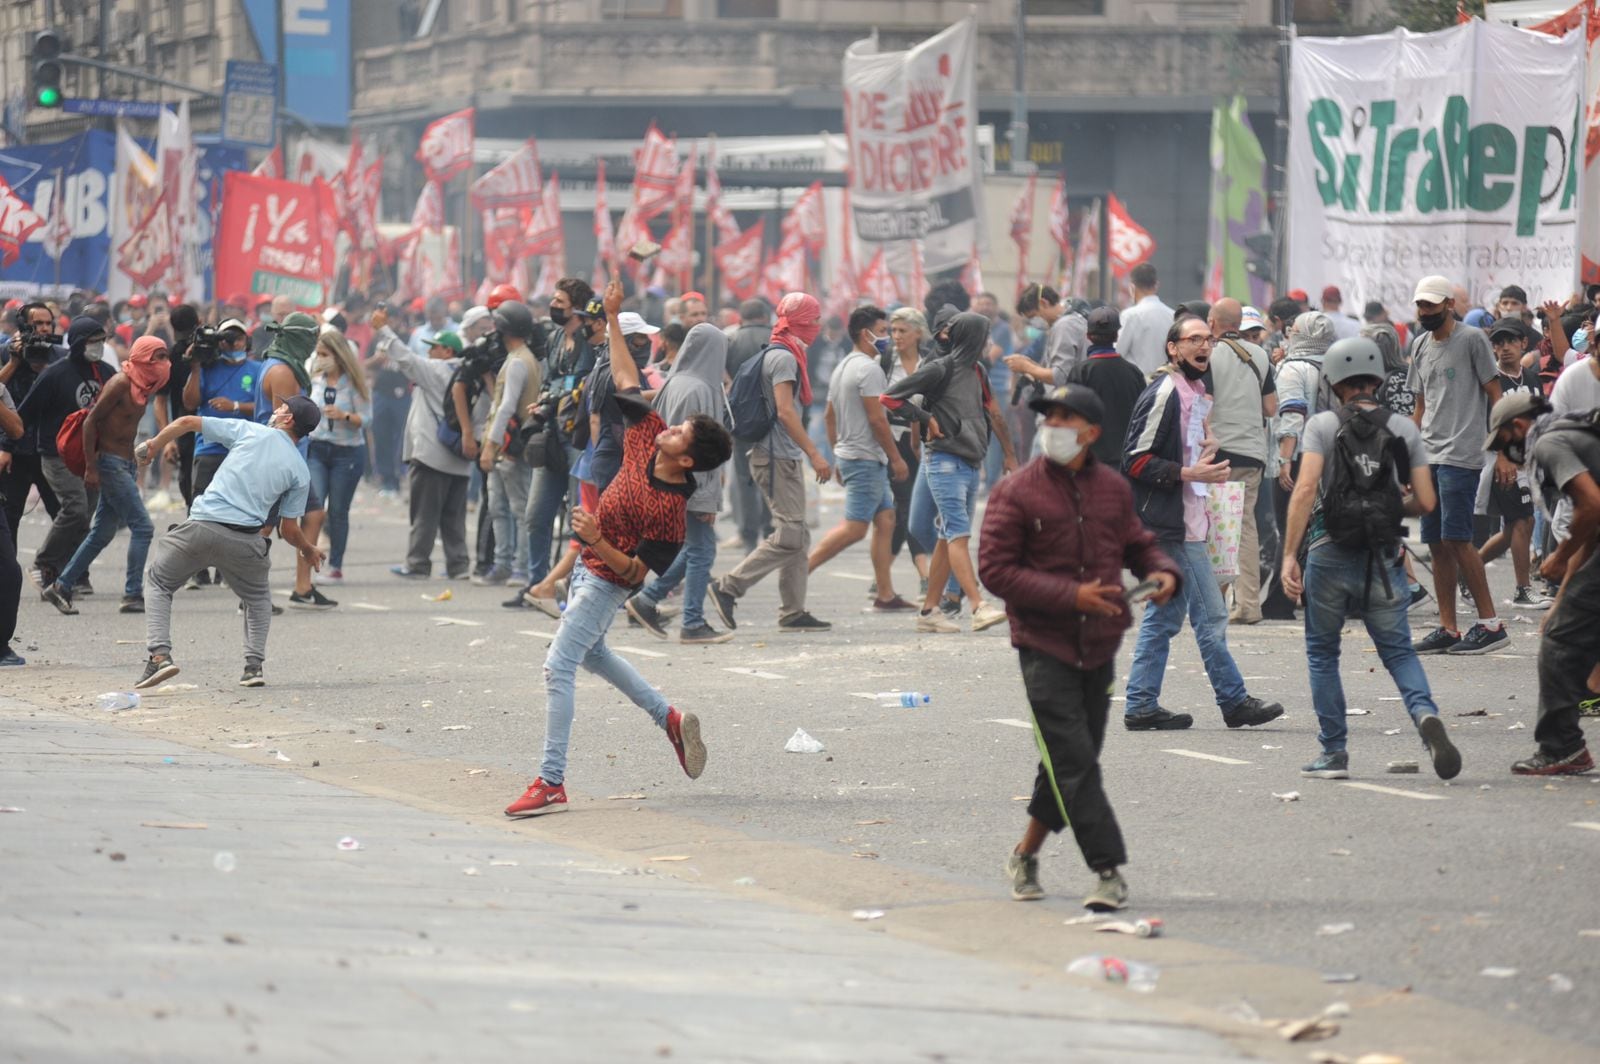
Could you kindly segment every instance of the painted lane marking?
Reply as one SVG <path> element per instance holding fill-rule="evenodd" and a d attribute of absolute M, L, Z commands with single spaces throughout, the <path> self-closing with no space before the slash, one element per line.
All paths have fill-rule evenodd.
<path fill-rule="evenodd" d="M 1184 749 L 1175 748 L 1162 750 L 1166 753 L 1224 764 L 1233 765 L 1249 765 L 1250 761 L 1237 759 Z"/>
<path fill-rule="evenodd" d="M 1388 787 L 1369 783 L 1348 781 L 1343 781 L 1341 785 L 1351 788 L 1419 800 L 1447 800 L 1447 796 Z"/>

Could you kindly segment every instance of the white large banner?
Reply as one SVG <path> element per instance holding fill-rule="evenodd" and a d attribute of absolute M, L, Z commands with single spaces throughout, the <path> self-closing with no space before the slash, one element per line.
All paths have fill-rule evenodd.
<path fill-rule="evenodd" d="M 905 52 L 878 52 L 876 37 L 858 41 L 846 50 L 843 67 L 846 127 L 849 143 L 852 226 L 857 241 L 869 246 L 858 262 L 869 261 L 877 246 L 913 240 L 922 241 L 925 269 L 930 272 L 962 266 L 984 242 L 981 202 L 982 165 L 978 149 L 975 62 L 977 23 L 970 17 Z"/>
<path fill-rule="evenodd" d="M 1328 283 L 1341 287 L 1348 306 L 1378 299 L 1397 313 L 1408 309 L 1416 280 L 1440 273 L 1467 287 L 1475 303 L 1492 305 L 1503 285 L 1522 284 L 1533 302 L 1570 295 L 1578 275 L 1578 223 L 1584 116 L 1584 42 L 1581 28 L 1562 38 L 1478 20 L 1434 33 L 1340 38 L 1300 38 L 1293 43 L 1287 287 L 1315 292 Z"/>

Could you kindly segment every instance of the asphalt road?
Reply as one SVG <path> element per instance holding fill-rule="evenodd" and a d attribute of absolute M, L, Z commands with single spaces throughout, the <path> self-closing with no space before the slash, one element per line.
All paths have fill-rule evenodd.
<path fill-rule="evenodd" d="M 1514 616 L 1508 652 L 1466 659 L 1425 658 L 1436 697 L 1466 764 L 1453 784 L 1438 782 L 1365 633 L 1347 628 L 1344 679 L 1350 704 L 1370 712 L 1351 718 L 1352 779 L 1348 784 L 1302 779 L 1297 771 L 1317 750 L 1299 625 L 1275 622 L 1232 631 L 1230 643 L 1253 694 L 1285 703 L 1287 716 L 1262 729 L 1225 729 L 1187 629 L 1175 643 L 1163 705 L 1197 716 L 1190 732 L 1129 733 L 1113 725 L 1102 763 L 1129 846 L 1133 914 L 1163 916 L 1171 935 L 1255 958 L 1421 993 L 1570 1042 L 1600 1049 L 1600 930 L 1592 892 L 1600 866 L 1600 775 L 1548 782 L 1511 777 L 1509 763 L 1533 750 L 1538 614 Z M 581 674 L 567 785 L 574 795 L 648 794 L 650 807 L 757 839 L 796 842 L 1002 894 L 1001 863 L 1022 828 L 1037 755 L 1005 626 L 977 635 L 916 636 L 910 618 L 864 614 L 870 567 L 858 546 L 813 576 L 809 608 L 836 628 L 816 637 L 781 635 L 775 627 L 776 585 L 769 579 L 744 600 L 737 640 L 717 647 L 678 647 L 618 621 L 611 639 L 674 704 L 700 713 L 711 758 L 701 781 L 685 780 L 660 732 L 600 680 Z M 190 681 L 237 705 L 239 729 L 271 735 L 275 706 L 353 741 L 383 742 L 419 758 L 447 757 L 493 767 L 509 802 L 535 774 L 543 728 L 542 655 L 556 623 L 535 612 L 502 609 L 509 592 L 443 580 L 403 582 L 387 574 L 403 543 L 405 510 L 361 491 L 344 587 L 326 589 L 342 606 L 324 615 L 291 611 L 273 624 L 264 692 L 237 691 L 239 623 L 226 590 L 181 594 L 175 612 L 175 656 Z M 141 623 L 114 613 L 123 538 L 93 570 L 99 593 L 71 619 L 26 595 L 19 642 L 30 658 L 91 669 L 96 691 L 132 685 L 143 660 Z M 1046 846 L 1044 907 L 1074 917 L 1089 878 L 1069 837 Z M 928 692 L 934 701 L 922 709 L 882 708 L 870 694 L 895 689 Z M 820 755 L 786 754 L 783 744 L 800 727 L 827 745 Z M 1240 996 L 1219 971 L 1210 1007 L 1232 1009 Z M 1422 761 L 1422 775 L 1387 775 L 1384 766 L 1402 758 Z M 1489 570 L 1498 599 L 1510 597 L 1509 563 Z M 36 515 L 20 535 L 25 549 L 42 538 Z M 1437 622 L 1425 607 L 1413 617 L 1419 635 Z M 838 519 L 838 501 L 823 500 L 823 528 Z M 287 552 L 278 547 L 277 581 L 287 589 Z M 1119 695 L 1132 638 L 1119 656 Z M 717 572 L 737 561 L 724 550 Z"/>

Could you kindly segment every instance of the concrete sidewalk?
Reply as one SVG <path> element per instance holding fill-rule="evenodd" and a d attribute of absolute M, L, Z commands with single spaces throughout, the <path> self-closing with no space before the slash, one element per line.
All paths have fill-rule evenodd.
<path fill-rule="evenodd" d="M 21 1061 L 482 1060 L 533 1053 L 586 1062 L 667 1057 L 698 1061 L 1218 1061 L 1244 1059 L 1218 1038 L 1157 1019 L 1127 993 L 976 961 L 876 933 L 872 923 L 852 923 L 772 905 L 731 884 L 720 890 L 671 878 L 672 863 L 653 876 L 540 840 L 538 822 L 510 831 L 469 824 L 296 776 L 0 698 L 0 805 L 22 811 L 0 814 L 0 893 L 5 963 L 0 971 L 0 1059 Z M 359 840 L 359 850 L 340 851 L 343 836 Z"/>

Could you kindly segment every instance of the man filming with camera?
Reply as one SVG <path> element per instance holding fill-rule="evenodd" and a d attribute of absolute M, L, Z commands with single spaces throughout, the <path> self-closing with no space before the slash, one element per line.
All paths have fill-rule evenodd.
<path fill-rule="evenodd" d="M 8 389 L 14 406 L 19 406 L 47 366 L 68 356 L 66 347 L 54 333 L 53 315 L 44 303 L 30 303 L 17 309 L 15 320 L 17 330 L 0 356 L 0 385 Z M 60 506 L 45 474 L 43 456 L 38 445 L 39 431 L 37 425 L 26 425 L 22 436 L 14 440 L 0 436 L 0 496 L 3 500 L 4 517 L 14 541 L 30 489 L 37 487 L 47 513 L 54 520 Z"/>
<path fill-rule="evenodd" d="M 189 351 L 195 366 L 183 387 L 182 400 L 185 410 L 200 412 L 205 417 L 229 420 L 252 420 L 255 412 L 254 386 L 261 369 L 260 362 L 250 357 L 248 330 L 242 321 L 230 318 L 214 329 L 214 337 L 197 337 Z M 203 432 L 194 435 L 193 493 L 197 496 L 205 491 L 228 452 L 223 442 L 205 439 Z"/>

